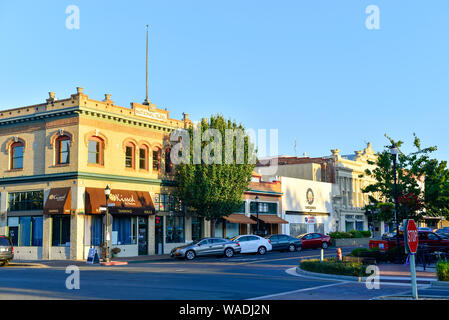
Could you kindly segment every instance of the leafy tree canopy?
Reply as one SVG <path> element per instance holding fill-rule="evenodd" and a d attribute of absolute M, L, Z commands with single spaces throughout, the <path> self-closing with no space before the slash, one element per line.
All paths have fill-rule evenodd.
<path fill-rule="evenodd" d="M 413 145 L 416 150 L 408 154 L 401 151 L 403 141 L 396 141 L 386 135 L 391 144 L 385 147 L 383 151 L 377 154 L 377 160 L 369 163 L 377 166 L 374 170 L 365 170 L 365 175 L 374 179 L 376 182 L 364 188 L 363 192 L 369 194 L 370 204 L 364 207 L 375 220 L 388 222 L 394 220 L 394 185 L 393 156 L 390 151 L 392 146 L 396 146 L 400 150 L 397 159 L 397 184 L 398 206 L 398 218 L 399 222 L 407 218 L 418 220 L 424 215 L 429 216 L 449 216 L 449 173 L 446 162 L 430 158 L 431 153 L 438 149 L 434 146 L 423 148 L 419 139 L 414 133 L 414 141 Z"/>
<path fill-rule="evenodd" d="M 190 159 L 189 163 L 178 164 L 175 168 L 175 175 L 177 183 L 177 192 L 184 205 L 194 210 L 198 214 L 212 221 L 237 211 L 243 201 L 243 194 L 248 188 L 255 162 L 251 160 L 255 155 L 253 146 L 247 136 L 241 136 L 243 144 L 239 145 L 238 138 L 226 139 L 226 129 L 233 129 L 237 132 L 244 133 L 245 129 L 242 125 L 230 120 L 226 120 L 220 115 L 215 115 L 208 120 L 204 118 L 202 122 L 188 129 L 190 141 Z M 194 135 L 198 136 L 197 132 L 201 132 L 202 139 L 196 140 L 201 146 L 201 160 L 198 154 L 198 150 L 194 150 Z M 232 163 L 226 162 L 226 144 L 232 141 Z M 207 129 L 217 129 L 222 137 L 213 136 L 207 137 Z M 237 163 L 237 148 L 244 150 L 244 158 L 241 163 Z M 210 156 L 214 159 L 214 163 L 205 161 L 205 156 Z M 197 161 L 192 161 L 196 157 Z"/>

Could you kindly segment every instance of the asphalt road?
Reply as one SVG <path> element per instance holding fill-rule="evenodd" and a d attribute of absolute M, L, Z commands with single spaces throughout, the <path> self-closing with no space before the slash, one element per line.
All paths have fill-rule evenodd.
<path fill-rule="evenodd" d="M 408 294 L 410 287 L 406 285 L 393 285 L 381 284 L 380 290 L 370 290 L 362 283 L 329 280 L 299 276 L 293 271 L 301 258 L 319 257 L 320 250 L 306 250 L 301 252 L 289 253 L 270 252 L 263 256 L 255 255 L 239 255 L 229 259 L 216 257 L 198 258 L 193 261 L 173 260 L 135 263 L 123 266 L 80 266 L 80 290 L 68 290 L 65 285 L 67 276 L 65 267 L 29 267 L 15 266 L 0 268 L 0 299 L 118 299 L 185 300 L 211 300 L 272 299 L 276 300 L 291 299 L 346 299 L 350 300 L 371 299 L 381 296 Z M 425 287 L 420 287 L 420 294 L 445 295 L 449 296 L 449 290 L 430 290 Z M 327 249 L 326 255 L 335 256 L 335 249 Z"/>

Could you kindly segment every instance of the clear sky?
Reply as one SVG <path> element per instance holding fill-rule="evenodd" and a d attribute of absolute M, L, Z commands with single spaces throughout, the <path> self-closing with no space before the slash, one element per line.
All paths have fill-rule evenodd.
<path fill-rule="evenodd" d="M 64 98 L 75 92 L 80 85 L 91 98 L 101 100 L 109 92 L 116 104 L 128 107 L 130 102 L 142 102 L 145 97 L 145 25 L 150 23 L 150 100 L 158 106 L 171 111 L 171 117 L 180 118 L 185 111 L 194 121 L 216 113 L 241 121 L 248 128 L 279 129 L 279 154 L 294 154 L 294 139 L 297 138 L 297 154 L 315 156 L 330 155 L 330 149 L 339 148 L 345 155 L 364 148 L 369 140 L 377 151 L 387 144 L 384 133 L 411 143 L 413 131 L 420 137 L 424 145 L 438 145 L 436 157 L 449 160 L 449 0 L 420 1 L 404 0 L 294 0 L 290 1 L 238 0 L 105 1 L 101 0 L 15 1 L 0 0 L 0 110 L 44 102 L 50 91 L 56 91 L 56 97 Z M 365 25 L 367 5 L 377 5 L 380 11 L 380 30 L 368 30 Z M 80 30 L 66 29 L 66 7 L 75 4 L 80 8 Z"/>

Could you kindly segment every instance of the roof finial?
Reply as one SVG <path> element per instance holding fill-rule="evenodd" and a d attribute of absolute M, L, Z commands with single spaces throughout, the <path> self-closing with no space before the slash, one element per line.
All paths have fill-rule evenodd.
<path fill-rule="evenodd" d="M 148 96 L 148 33 L 149 25 L 146 25 L 147 30 L 146 45 L 146 98 L 144 102 L 143 101 L 143 105 L 148 105 L 150 104 Z"/>

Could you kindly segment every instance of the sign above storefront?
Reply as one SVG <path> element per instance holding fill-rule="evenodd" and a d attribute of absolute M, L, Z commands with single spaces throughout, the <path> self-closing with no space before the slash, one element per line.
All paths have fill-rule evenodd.
<path fill-rule="evenodd" d="M 107 210 L 112 214 L 141 215 L 150 215 L 155 213 L 154 205 L 150 195 L 148 192 L 125 190 L 111 190 Z M 106 206 L 105 207 L 106 200 L 103 189 L 99 188 L 86 188 L 86 213 L 91 214 L 100 214 L 105 212 Z"/>
<path fill-rule="evenodd" d="M 305 223 L 308 224 L 316 224 L 316 218 L 313 216 L 308 216 L 306 217 L 305 218 Z"/>
<path fill-rule="evenodd" d="M 155 110 L 155 111 L 148 110 L 148 109 L 134 107 L 135 115 L 138 116 L 151 119 L 154 120 L 163 121 L 167 121 L 168 117 L 166 113 L 159 112 Z"/>
<path fill-rule="evenodd" d="M 44 214 L 70 214 L 71 210 L 71 189 L 69 186 L 64 188 L 55 188 L 51 189 L 48 197 L 46 202 L 44 206 Z"/>

